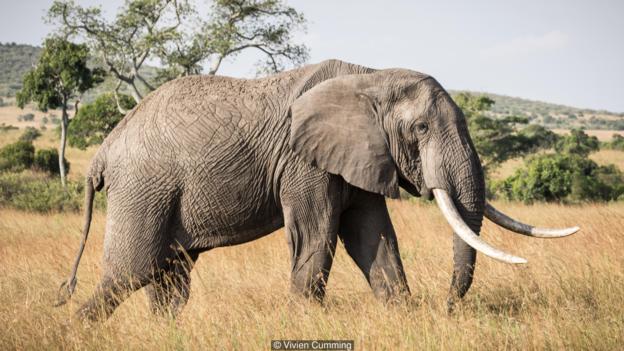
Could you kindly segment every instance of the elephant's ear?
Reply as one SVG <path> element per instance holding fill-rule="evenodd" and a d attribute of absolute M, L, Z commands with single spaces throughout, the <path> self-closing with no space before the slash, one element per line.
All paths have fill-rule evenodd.
<path fill-rule="evenodd" d="M 296 99 L 291 108 L 290 146 L 295 153 L 308 162 L 331 173 L 341 175 L 348 183 L 368 191 L 395 198 L 399 196 L 396 166 L 391 156 L 383 131 L 377 122 L 370 92 L 375 89 L 370 84 L 371 78 L 366 75 L 348 75 L 331 79 L 319 84 Z"/>

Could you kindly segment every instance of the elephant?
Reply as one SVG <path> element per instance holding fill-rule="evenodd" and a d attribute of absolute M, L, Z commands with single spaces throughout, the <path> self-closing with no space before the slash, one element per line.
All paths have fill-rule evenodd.
<path fill-rule="evenodd" d="M 85 218 L 82 240 L 70 277 L 60 286 L 58 306 L 66 302 L 75 290 L 77 269 L 88 237 L 95 191 L 106 190 L 107 202 L 102 278 L 92 297 L 77 312 L 82 320 L 105 320 L 129 294 L 145 286 L 154 312 L 177 314 L 189 298 L 190 272 L 199 254 L 214 248 L 250 242 L 284 227 L 291 256 L 291 290 L 295 295 L 322 303 L 336 246 L 339 239 L 367 280 L 375 296 L 383 302 L 404 301 L 410 292 L 385 198 L 398 198 L 400 188 L 413 195 L 436 201 L 453 231 L 454 264 L 448 302 L 449 308 L 466 294 L 472 283 L 477 251 L 507 263 L 526 263 L 524 259 L 502 252 L 483 241 L 479 235 L 484 216 L 514 232 L 536 237 L 563 237 L 578 231 L 578 227 L 559 229 L 536 228 L 519 222 L 499 212 L 486 201 L 483 169 L 469 134 L 465 117 L 444 88 L 432 76 L 406 69 L 373 69 L 337 60 L 329 60 L 258 79 L 239 79 L 220 76 L 189 76 L 170 81 L 148 95 L 108 135 L 93 158 L 85 180 Z"/>

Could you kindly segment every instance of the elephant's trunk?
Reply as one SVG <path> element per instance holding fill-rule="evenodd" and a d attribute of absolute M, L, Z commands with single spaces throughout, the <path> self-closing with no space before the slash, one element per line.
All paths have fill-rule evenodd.
<path fill-rule="evenodd" d="M 449 308 L 452 308 L 454 301 L 464 296 L 469 289 L 472 283 L 476 260 L 476 250 L 467 241 L 484 248 L 484 244 L 478 236 L 481 228 L 485 206 L 485 184 L 483 171 L 478 156 L 468 135 L 466 124 L 448 125 L 445 135 L 451 136 L 437 142 L 435 146 L 427 150 L 423 150 L 423 174 L 426 187 L 433 190 L 435 197 L 445 217 L 455 232 L 453 241 L 454 261 L 452 279 L 449 296 Z"/>
<path fill-rule="evenodd" d="M 475 235 L 479 235 L 482 224 L 485 201 L 485 182 L 480 162 L 470 140 L 466 142 L 468 150 L 464 149 L 461 153 L 465 155 L 458 165 L 448 165 L 457 167 L 451 171 L 455 176 L 450 177 L 450 194 L 460 216 L 463 221 Z M 451 311 L 455 301 L 462 298 L 467 292 L 472 284 L 476 261 L 476 250 L 458 235 L 458 230 L 454 228 L 453 241 L 453 271 L 448 300 L 448 307 Z M 438 194 L 436 201 L 441 200 Z"/>

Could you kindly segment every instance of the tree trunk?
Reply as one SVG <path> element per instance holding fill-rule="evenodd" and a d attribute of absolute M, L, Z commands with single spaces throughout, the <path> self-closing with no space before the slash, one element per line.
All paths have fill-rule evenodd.
<path fill-rule="evenodd" d="M 140 103 L 143 97 L 138 89 L 134 80 L 130 81 L 132 82 L 127 83 L 129 86 L 131 90 L 131 94 L 133 98 L 137 104 Z"/>
<path fill-rule="evenodd" d="M 68 121 L 67 105 L 65 102 L 62 108 L 61 133 L 60 143 L 59 158 L 59 167 L 62 185 L 65 190 L 67 189 L 66 180 L 66 171 L 64 161 L 65 157 L 64 159 L 66 144 Z"/>
<path fill-rule="evenodd" d="M 121 86 L 122 82 L 122 80 L 118 80 L 118 82 L 114 91 L 113 92 L 117 107 L 118 111 L 123 115 L 126 115 L 128 111 L 121 106 L 120 100 L 118 92 Z"/>

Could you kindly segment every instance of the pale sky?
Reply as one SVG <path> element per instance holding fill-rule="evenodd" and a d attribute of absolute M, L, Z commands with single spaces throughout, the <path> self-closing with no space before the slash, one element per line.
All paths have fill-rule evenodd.
<path fill-rule="evenodd" d="M 508 95 L 579 107 L 624 112 L 624 1 L 618 0 L 547 0 L 499 1 L 475 0 L 470 1 L 326 0 L 289 0 L 289 4 L 305 14 L 309 22 L 307 34 L 297 36 L 311 48 L 311 63 L 335 58 L 376 68 L 403 67 L 433 75 L 447 89 L 463 89 Z M 52 1 L 48 0 L 0 0 L 0 41 L 39 45 L 51 29 L 41 19 Z M 249 52 L 224 65 L 219 74 L 241 77 L 253 77 L 257 52 Z M 77 0 L 82 5 L 101 4 L 106 13 L 111 14 L 122 4 L 122 0 Z"/>

